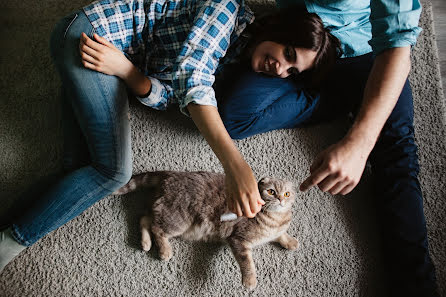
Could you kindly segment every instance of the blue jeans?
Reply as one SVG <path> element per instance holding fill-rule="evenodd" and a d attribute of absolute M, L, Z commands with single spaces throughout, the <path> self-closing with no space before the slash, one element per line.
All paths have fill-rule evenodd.
<path fill-rule="evenodd" d="M 419 182 L 417 177 L 419 169 L 416 145 L 414 141 L 412 92 L 407 80 L 394 109 L 386 123 L 369 159 L 373 170 L 377 215 L 381 224 L 380 229 L 382 236 L 383 254 L 389 282 L 391 296 L 437 296 L 434 266 L 429 255 L 426 225 L 423 210 L 423 201 Z M 339 60 L 326 83 L 319 92 L 308 92 L 301 83 L 293 83 L 289 80 L 269 77 L 255 73 L 246 67 L 230 65 L 224 69 L 223 78 L 216 81 L 216 89 L 220 114 L 227 129 L 232 138 L 238 139 L 276 129 L 300 127 L 314 123 L 329 120 L 343 114 L 356 114 L 359 108 L 365 85 L 374 60 L 372 54 Z"/>
<path fill-rule="evenodd" d="M 132 174 L 132 157 L 128 111 L 129 111 L 127 90 L 124 82 L 116 77 L 89 70 L 82 66 L 79 50 L 79 43 L 81 31 L 92 37 L 93 28 L 83 12 L 79 11 L 64 18 L 56 25 L 51 37 L 51 54 L 62 81 L 62 96 L 64 136 L 64 173 L 51 178 L 51 182 L 41 182 L 46 186 L 32 188 L 19 200 L 24 204 L 28 203 L 33 206 L 12 221 L 12 233 L 18 242 L 28 247 L 50 232 L 56 229 L 80 214 L 86 209 L 128 182 Z"/>

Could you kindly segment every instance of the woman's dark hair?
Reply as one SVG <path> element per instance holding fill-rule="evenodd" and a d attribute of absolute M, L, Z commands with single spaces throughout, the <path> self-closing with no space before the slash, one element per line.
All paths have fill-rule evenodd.
<path fill-rule="evenodd" d="M 309 13 L 305 10 L 290 8 L 292 9 L 281 10 L 257 19 L 248 29 L 251 38 L 246 49 L 248 55 L 252 55 L 253 51 L 258 44 L 264 41 L 271 41 L 288 46 L 305 48 L 317 51 L 314 66 L 310 69 L 299 74 L 299 79 L 304 79 L 304 83 L 308 88 L 318 89 L 326 75 L 334 65 L 336 59 L 342 55 L 341 45 L 338 39 L 330 33 L 328 29 L 324 27 L 323 22 L 317 14 Z"/>

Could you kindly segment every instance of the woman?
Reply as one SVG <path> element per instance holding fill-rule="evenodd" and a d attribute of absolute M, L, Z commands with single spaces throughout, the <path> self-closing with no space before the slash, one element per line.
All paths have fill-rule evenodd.
<path fill-rule="evenodd" d="M 277 75 L 284 78 L 294 74 L 307 72 L 315 77 L 333 62 L 339 51 L 339 43 L 323 27 L 321 20 L 315 15 L 306 14 L 290 17 L 280 25 L 282 15 L 275 15 L 245 31 L 255 18 L 245 3 L 232 0 L 180 1 L 176 2 L 136 0 L 97 1 L 62 19 L 56 27 L 51 38 L 51 53 L 62 80 L 65 143 L 64 166 L 65 175 L 46 189 L 29 211 L 12 220 L 10 227 L 0 234 L 0 270 L 19 252 L 78 215 L 94 203 L 126 184 L 132 175 L 131 150 L 127 88 L 144 104 L 157 109 L 165 109 L 169 104 L 178 103 L 182 112 L 191 117 L 221 162 L 225 171 L 229 206 L 234 212 L 252 218 L 260 209 L 261 200 L 252 170 L 238 151 L 225 128 L 216 107 L 217 103 L 213 89 L 214 75 L 241 55 L 249 61 L 254 71 Z M 303 29 L 287 45 L 273 38 L 290 23 Z M 266 26 L 277 28 L 268 35 L 250 36 Z"/>

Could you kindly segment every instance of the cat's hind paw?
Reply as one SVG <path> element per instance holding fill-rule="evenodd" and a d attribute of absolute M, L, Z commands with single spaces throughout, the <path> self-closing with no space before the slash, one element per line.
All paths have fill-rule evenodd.
<path fill-rule="evenodd" d="M 299 241 L 297 239 L 293 238 L 292 238 L 284 245 L 284 249 L 285 248 L 289 250 L 295 250 L 299 248 Z"/>
<path fill-rule="evenodd" d="M 145 238 L 147 239 L 143 239 L 141 242 L 142 249 L 147 252 L 151 249 L 152 243 L 150 239 L 151 238 Z"/>
<path fill-rule="evenodd" d="M 257 285 L 257 281 L 256 276 L 251 274 L 251 275 L 246 276 L 242 277 L 242 283 L 246 288 L 250 290 L 254 290 L 255 289 Z"/>

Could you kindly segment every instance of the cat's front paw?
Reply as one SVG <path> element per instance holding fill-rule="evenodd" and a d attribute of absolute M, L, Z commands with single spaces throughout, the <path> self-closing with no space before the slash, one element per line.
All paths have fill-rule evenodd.
<path fill-rule="evenodd" d="M 243 276 L 242 279 L 242 283 L 246 288 L 250 290 L 254 290 L 257 285 L 257 281 L 256 276 L 255 274 L 248 274 L 250 275 Z"/>
<path fill-rule="evenodd" d="M 290 238 L 283 246 L 285 248 L 289 250 L 294 250 L 298 249 L 299 245 L 299 241 L 298 240 L 294 238 Z"/>
<path fill-rule="evenodd" d="M 172 247 L 168 246 L 160 250 L 160 258 L 165 261 L 167 261 L 171 259 L 173 255 Z"/>

